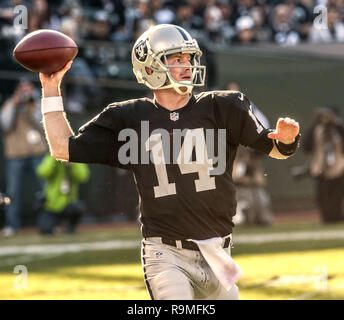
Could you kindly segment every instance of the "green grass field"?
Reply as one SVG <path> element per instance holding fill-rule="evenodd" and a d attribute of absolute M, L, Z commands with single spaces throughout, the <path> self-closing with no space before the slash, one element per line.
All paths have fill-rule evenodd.
<path fill-rule="evenodd" d="M 42 237 L 33 232 L 17 235 L 16 237 L 0 240 L 0 299 L 102 299 L 125 300 L 144 300 L 149 298 L 145 288 L 141 269 L 139 244 L 140 236 L 138 227 L 124 228 L 84 229 L 74 236 L 59 234 L 53 237 Z M 240 299 L 261 299 L 265 300 L 278 299 L 333 299 L 340 300 L 344 299 L 344 224 L 325 226 L 318 223 L 306 223 L 290 224 L 282 223 L 267 228 L 249 227 L 236 227 L 234 235 L 239 239 L 232 250 L 233 257 L 245 272 L 239 282 Z M 275 235 L 286 234 L 291 237 L 302 232 L 326 234 L 325 238 L 296 240 L 272 240 Z M 261 243 L 251 243 L 239 240 L 240 236 L 273 236 Z M 130 241 L 131 245 L 123 249 L 121 242 L 115 249 L 116 240 Z M 26 279 L 21 268 L 18 274 L 14 272 L 17 265 L 24 266 L 28 272 Z M 89 243 L 96 243 L 98 247 L 88 248 Z M 111 247 L 104 246 L 111 243 Z"/>

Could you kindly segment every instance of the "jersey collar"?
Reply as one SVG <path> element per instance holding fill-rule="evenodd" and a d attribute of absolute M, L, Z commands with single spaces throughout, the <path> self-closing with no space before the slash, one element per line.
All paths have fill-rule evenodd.
<path fill-rule="evenodd" d="M 196 99 L 194 95 L 192 93 L 190 97 L 190 98 L 187 104 L 180 108 L 173 110 L 169 110 L 163 106 L 158 103 L 155 98 L 155 96 L 152 100 L 153 105 L 158 109 L 171 113 L 172 112 L 184 112 L 189 110 L 191 106 L 195 103 Z"/>

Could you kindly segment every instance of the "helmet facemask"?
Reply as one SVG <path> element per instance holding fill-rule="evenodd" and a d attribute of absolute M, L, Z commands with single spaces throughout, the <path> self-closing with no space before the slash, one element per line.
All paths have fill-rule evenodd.
<path fill-rule="evenodd" d="M 182 95 L 190 94 L 192 91 L 194 86 L 204 86 L 205 81 L 206 67 L 201 65 L 200 61 L 202 53 L 199 49 L 195 47 L 192 51 L 189 47 L 187 51 L 182 50 L 184 48 L 175 48 L 171 50 L 165 50 L 157 54 L 151 69 L 156 72 L 165 72 L 167 76 L 166 80 L 164 85 L 156 89 L 159 90 L 173 88 L 178 93 Z M 175 53 L 190 54 L 191 58 L 190 61 L 192 65 L 169 65 L 167 61 L 167 57 Z M 171 68 L 180 68 L 191 69 L 191 79 L 187 80 L 181 81 L 174 79 L 170 71 Z M 186 88 L 186 90 L 181 90 L 181 88 Z M 158 64 L 158 68 L 154 67 Z"/>

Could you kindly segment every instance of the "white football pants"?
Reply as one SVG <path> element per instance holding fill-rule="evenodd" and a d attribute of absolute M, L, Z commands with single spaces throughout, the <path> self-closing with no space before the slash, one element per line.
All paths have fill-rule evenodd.
<path fill-rule="evenodd" d="M 226 291 L 215 276 L 208 264 L 202 256 L 200 251 L 189 250 L 168 245 L 162 243 L 160 237 L 152 237 L 143 239 L 141 257 L 145 283 L 148 291 L 152 299 L 157 300 L 239 300 L 239 292 L 238 288 L 235 284 L 230 291 Z M 226 249 L 230 255 L 230 246 Z"/>

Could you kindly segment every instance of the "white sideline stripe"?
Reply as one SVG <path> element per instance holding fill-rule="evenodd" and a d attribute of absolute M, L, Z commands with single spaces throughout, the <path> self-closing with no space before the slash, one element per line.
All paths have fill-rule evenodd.
<path fill-rule="evenodd" d="M 329 240 L 334 239 L 332 240 L 344 239 L 344 230 L 331 230 L 327 231 L 312 231 L 294 232 L 276 233 L 268 234 L 234 235 L 233 239 L 234 243 L 241 244 L 258 244 L 279 241 L 287 241 L 287 242 L 291 241 L 312 240 Z"/>
<path fill-rule="evenodd" d="M 54 254 L 44 253 L 42 254 L 38 254 L 22 255 L 13 257 L 1 259 L 0 262 L 0 267 L 8 266 L 12 266 L 20 264 L 27 263 L 34 261 L 36 262 L 40 260 L 44 260 L 53 258 L 58 256 L 62 254 Z"/>
<path fill-rule="evenodd" d="M 140 245 L 140 241 L 134 240 L 115 240 L 111 241 L 107 241 L 87 243 L 61 244 L 57 244 L 49 245 L 45 244 L 39 245 L 28 245 L 6 246 L 0 247 L 0 256 L 12 255 L 21 254 L 53 254 L 72 253 L 84 251 L 101 250 L 107 250 L 114 249 L 112 250 L 127 249 L 138 248 Z"/>
<path fill-rule="evenodd" d="M 50 245 L 46 244 L 38 245 L 27 245 L 5 246 L 0 246 L 0 256 L 14 255 L 19 254 L 58 254 L 97 250 L 109 250 L 132 249 L 139 248 L 141 242 L 138 240 L 113 240 L 111 241 L 106 241 L 86 243 L 60 244 L 54 244 Z M 256 244 L 286 241 L 287 242 L 291 241 L 314 240 L 332 240 L 344 239 L 344 230 L 336 230 L 332 231 L 320 231 L 298 232 L 264 234 L 234 235 L 234 244 Z"/>

